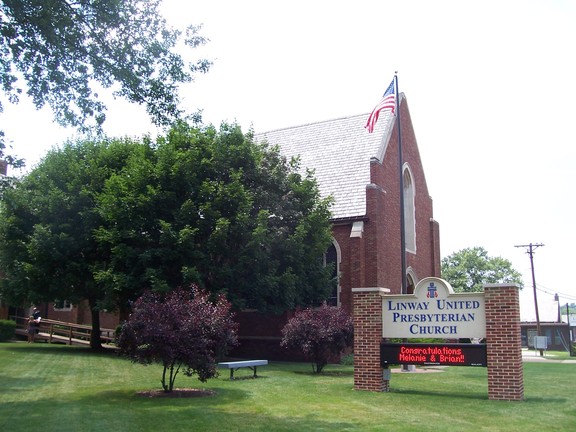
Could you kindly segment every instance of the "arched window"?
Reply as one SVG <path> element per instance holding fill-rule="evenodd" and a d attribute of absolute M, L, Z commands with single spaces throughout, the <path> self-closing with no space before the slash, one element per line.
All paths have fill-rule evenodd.
<path fill-rule="evenodd" d="M 406 278 L 407 280 L 407 290 L 406 294 L 413 294 L 416 283 L 416 278 L 414 270 L 410 266 L 407 270 Z"/>
<path fill-rule="evenodd" d="M 413 253 L 416 253 L 416 236 L 415 213 L 415 194 L 411 171 L 406 164 L 403 171 L 404 216 L 405 242 L 406 250 Z"/>
<path fill-rule="evenodd" d="M 341 258 L 340 249 L 337 242 L 334 239 L 333 242 L 328 248 L 324 255 L 324 266 L 332 265 L 332 270 L 331 279 L 333 282 L 333 288 L 329 298 L 327 300 L 327 304 L 331 306 L 338 306 L 340 303 L 339 295 L 340 291 L 338 274 L 339 276 L 339 266 Z"/>

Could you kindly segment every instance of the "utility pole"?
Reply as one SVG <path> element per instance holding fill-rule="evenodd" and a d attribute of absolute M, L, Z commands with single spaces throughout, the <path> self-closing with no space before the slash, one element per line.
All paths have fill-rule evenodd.
<path fill-rule="evenodd" d="M 568 302 L 566 304 L 566 311 L 568 327 L 569 337 L 570 356 L 574 356 L 574 350 L 573 335 L 572 329 L 570 325 L 570 314 Z"/>
<path fill-rule="evenodd" d="M 539 312 L 537 298 L 536 286 L 533 259 L 534 250 L 539 247 L 544 246 L 543 244 L 533 244 L 531 243 L 527 245 L 517 245 L 514 247 L 521 248 L 527 248 L 527 252 L 530 257 L 531 268 L 533 287 L 534 303 L 535 307 L 537 330 L 537 336 L 541 336 L 541 329 L 539 316 Z M 540 356 L 543 356 L 543 349 L 539 349 Z"/>

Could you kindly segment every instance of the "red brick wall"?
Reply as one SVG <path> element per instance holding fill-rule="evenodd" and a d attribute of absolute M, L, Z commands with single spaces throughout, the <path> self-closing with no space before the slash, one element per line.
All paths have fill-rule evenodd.
<path fill-rule="evenodd" d="M 434 277 L 441 277 L 441 266 L 440 243 L 440 232 L 439 223 L 431 218 L 429 222 L 430 226 L 430 242 L 429 246 L 430 250 L 430 266 L 433 270 Z"/>
<path fill-rule="evenodd" d="M 73 305 L 72 310 L 54 310 L 54 303 L 43 304 L 40 308 L 43 317 L 44 318 L 78 324 L 89 325 L 92 323 L 91 314 L 87 301 L 83 301 L 78 304 Z M 118 313 L 114 313 L 100 312 L 100 328 L 115 329 L 120 322 L 120 317 Z"/>
<path fill-rule="evenodd" d="M 354 298 L 354 384 L 355 390 L 384 391 L 388 389 L 388 381 L 383 380 L 383 370 L 380 364 L 380 344 L 382 340 L 382 298 L 380 293 L 389 291 L 382 288 L 355 288 L 353 292 Z"/>
<path fill-rule="evenodd" d="M 345 223 L 341 224 L 334 224 L 332 229 L 334 238 L 338 243 L 342 255 L 339 268 L 340 302 L 341 307 L 349 313 L 352 313 L 353 307 L 351 288 L 364 286 L 364 277 L 365 271 L 364 266 L 365 258 L 364 254 L 365 248 L 364 244 L 366 236 L 365 232 L 362 238 L 350 238 L 352 223 Z"/>
<path fill-rule="evenodd" d="M 341 304 L 347 311 L 352 311 L 352 298 L 350 294 L 352 288 L 380 286 L 389 288 L 392 293 L 400 293 L 401 288 L 400 215 L 400 186 L 398 160 L 397 129 L 395 125 L 382 161 L 371 159 L 370 170 L 371 184 L 366 187 L 366 200 L 367 206 L 363 238 L 350 238 L 351 223 L 334 226 L 333 233 L 344 255 L 340 268 Z M 401 106 L 403 160 L 410 168 L 414 186 L 416 237 L 416 253 L 407 252 L 406 266 L 411 268 L 418 280 L 430 276 L 440 277 L 440 246 L 439 225 L 433 218 L 433 204 L 429 194 L 413 128 L 406 100 L 404 99 Z"/>
<path fill-rule="evenodd" d="M 521 344 L 520 313 L 518 291 L 518 287 L 514 285 L 484 285 L 486 314 L 487 355 L 488 371 L 488 385 L 489 399 L 502 400 L 522 400 L 524 396 L 523 371 Z"/>
<path fill-rule="evenodd" d="M 407 266 L 411 267 L 417 276 L 418 280 L 430 276 L 440 277 L 440 249 L 439 236 L 436 236 L 438 224 L 430 224 L 433 219 L 433 202 L 429 194 L 425 174 L 416 139 L 408 106 L 407 100 L 403 98 L 400 108 L 401 117 L 403 160 L 410 168 L 414 188 L 416 239 L 416 254 L 407 252 Z M 394 188 L 398 189 L 399 178 L 398 171 L 397 132 L 395 129 L 389 142 L 390 164 L 396 164 L 393 178 L 387 179 L 390 183 L 394 182 Z M 384 283 L 377 285 L 388 287 L 394 291 L 395 285 Z M 396 211 L 400 212 L 398 204 Z M 429 170 L 435 167 L 428 167 Z M 395 229 L 399 231 L 399 227 Z"/>
<path fill-rule="evenodd" d="M 0 320 L 4 320 L 8 319 L 8 317 L 9 309 L 7 305 L 3 304 L 2 303 L 0 299 Z"/>

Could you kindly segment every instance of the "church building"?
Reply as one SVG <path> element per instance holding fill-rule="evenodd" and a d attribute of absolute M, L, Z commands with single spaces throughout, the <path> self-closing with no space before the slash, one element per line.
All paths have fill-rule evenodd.
<path fill-rule="evenodd" d="M 333 196 L 332 212 L 333 242 L 325 255 L 326 263 L 334 263 L 338 284 L 329 303 L 340 306 L 352 314 L 352 288 L 377 287 L 388 288 L 392 294 L 402 293 L 402 277 L 406 278 L 405 287 L 407 294 L 411 292 L 420 279 L 430 276 L 440 277 L 439 223 L 433 218 L 433 204 L 429 193 L 406 98 L 400 93 L 399 107 L 401 128 L 403 185 L 401 192 L 398 134 L 398 123 L 394 114 L 383 110 L 371 134 L 365 127 L 369 116 L 365 114 L 308 124 L 256 134 L 256 140 L 279 146 L 282 154 L 289 158 L 299 156 L 302 169 L 313 169 L 322 197 Z M 238 354 L 250 352 L 252 356 L 262 350 L 269 353 L 273 346 L 279 344 L 280 330 L 290 315 L 280 317 L 276 320 L 267 317 L 265 326 L 255 324 L 263 319 L 255 312 L 239 313 L 241 347 Z M 405 239 L 406 249 L 404 264 L 406 271 L 402 276 L 400 192 L 403 194 Z"/>
<path fill-rule="evenodd" d="M 388 288 L 391 294 L 410 293 L 422 278 L 431 276 L 440 277 L 439 224 L 434 220 L 432 200 L 429 193 L 406 98 L 399 94 L 400 130 L 396 116 L 390 111 L 382 111 L 371 133 L 365 128 L 369 115 L 365 114 L 323 121 L 256 134 L 254 139 L 278 147 L 286 158 L 299 157 L 301 170 L 312 169 L 316 177 L 322 197 L 332 196 L 334 201 L 331 210 L 333 240 L 324 257 L 326 264 L 333 263 L 337 285 L 328 302 L 353 314 L 352 289 L 357 288 Z M 289 355 L 280 347 L 281 330 L 293 313 L 289 312 L 280 316 L 264 315 L 254 311 L 243 311 L 235 315 L 239 325 L 240 346 L 230 354 L 235 357 L 264 358 L 271 360 L 284 360 L 297 357 Z M 89 323 L 90 315 L 85 302 L 75 306 L 62 302 L 43 305 L 42 317 L 76 323 Z M 101 326 L 113 329 L 118 323 L 118 314 L 102 312 Z M 402 259 L 401 200 L 404 207 L 405 260 Z M 398 136 L 401 132 L 402 152 L 401 183 Z"/>

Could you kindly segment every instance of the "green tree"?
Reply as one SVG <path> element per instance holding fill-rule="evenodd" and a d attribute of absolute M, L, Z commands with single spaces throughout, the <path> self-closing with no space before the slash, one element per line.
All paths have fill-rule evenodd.
<path fill-rule="evenodd" d="M 193 283 L 214 293 L 224 293 L 237 308 L 254 308 L 262 311 L 279 312 L 296 307 L 322 304 L 331 291 L 330 269 L 323 267 L 321 258 L 331 240 L 329 200 L 320 198 L 317 185 L 311 173 L 300 175 L 296 161 L 287 162 L 276 150 L 255 142 L 236 125 L 222 125 L 220 129 L 192 127 L 183 123 L 173 128 L 167 136 L 156 141 L 83 141 L 52 150 L 34 170 L 6 192 L 0 204 L 0 270 L 4 275 L 0 291 L 9 302 L 68 300 L 74 303 L 87 299 L 91 309 L 93 330 L 99 329 L 99 310 L 126 307 L 146 290 L 164 292 Z M 97 349 L 101 343 L 96 337 L 90 344 Z"/>
<path fill-rule="evenodd" d="M 489 257 L 487 251 L 481 247 L 475 247 L 471 248 L 466 248 L 452 254 L 442 259 L 441 266 L 442 278 L 448 281 L 453 287 L 455 292 L 477 292 L 482 291 L 483 284 L 492 283 L 514 283 L 522 285 L 522 276 L 519 272 L 512 268 L 512 264 L 509 260 L 499 257 Z"/>
<path fill-rule="evenodd" d="M 111 257 L 106 267 L 97 272 L 96 277 L 104 285 L 113 286 L 120 304 L 133 299 L 144 289 L 167 291 L 176 286 L 194 283 L 215 293 L 225 293 L 236 308 L 252 308 L 268 312 L 280 312 L 298 306 L 319 305 L 331 292 L 330 271 L 323 266 L 321 258 L 331 240 L 329 201 L 320 199 L 317 185 L 311 173 L 300 175 L 297 161 L 288 162 L 276 150 L 254 142 L 251 133 L 244 134 L 238 125 L 223 124 L 218 131 L 214 127 L 200 128 L 181 123 L 172 129 L 167 137 L 159 140 L 152 158 L 139 160 L 134 157 L 122 171 L 112 175 L 98 201 L 104 223 L 95 235 Z"/>
<path fill-rule="evenodd" d="M 4 191 L 8 188 L 12 187 L 18 179 L 14 176 L 7 174 L 7 168 L 10 166 L 15 169 L 20 168 L 24 166 L 24 160 L 16 157 L 12 155 L 6 155 L 4 150 L 5 146 L 3 142 L 3 137 L 4 133 L 0 130 L 0 198 L 1 200 Z"/>
<path fill-rule="evenodd" d="M 99 334 L 99 311 L 111 306 L 109 299 L 113 294 L 94 279 L 93 275 L 107 257 L 102 253 L 93 233 L 100 226 L 101 220 L 95 201 L 111 174 L 125 166 L 132 153 L 149 151 L 147 145 L 126 141 L 95 142 L 87 141 L 75 145 L 67 144 L 61 149 L 50 151 L 40 164 L 12 188 L 5 191 L 0 207 L 0 271 L 4 277 L 1 281 L 1 295 L 12 303 L 68 300 L 75 304 L 82 300 L 88 300 L 92 316 L 93 334 Z M 92 338 L 91 343 L 92 348 L 101 348 L 100 338 Z"/>
<path fill-rule="evenodd" d="M 204 59 L 186 65 L 183 57 L 175 52 L 176 45 L 182 38 L 182 31 L 169 27 L 159 11 L 161 0 L 0 0 L 0 82 L 9 102 L 17 103 L 24 90 L 38 108 L 48 104 L 60 124 L 83 128 L 90 124 L 97 127 L 104 123 L 106 107 L 92 86 L 95 82 L 105 88 L 113 88 L 116 95 L 138 104 L 144 104 L 155 124 L 168 125 L 182 114 L 179 107 L 178 84 L 191 81 L 195 73 L 208 71 L 211 63 Z M 205 44 L 206 39 L 198 34 L 199 27 L 189 26 L 183 40 L 190 48 Z"/>

